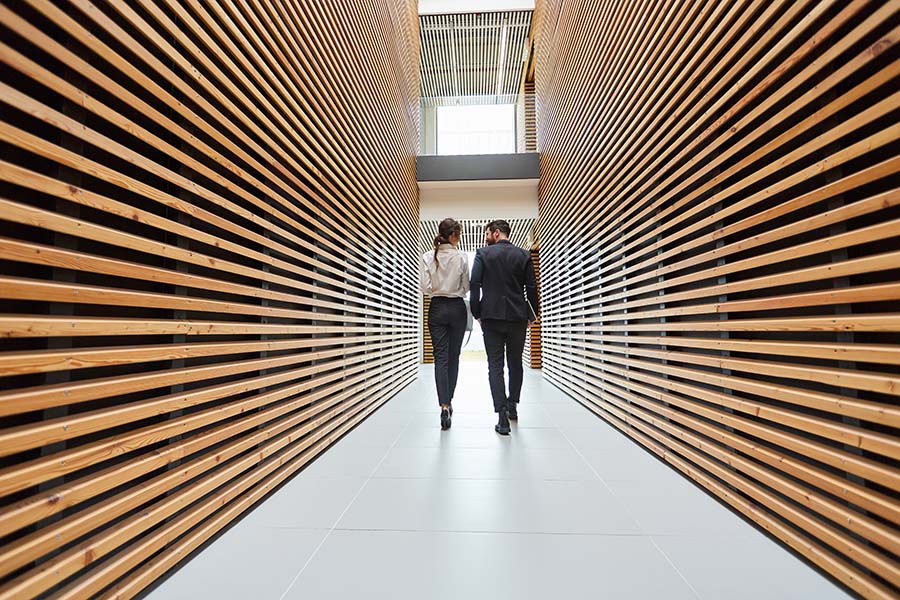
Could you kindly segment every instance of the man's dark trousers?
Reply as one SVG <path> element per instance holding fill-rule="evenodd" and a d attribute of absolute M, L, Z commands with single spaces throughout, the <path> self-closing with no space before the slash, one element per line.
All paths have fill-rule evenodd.
<path fill-rule="evenodd" d="M 483 319 L 481 323 L 483 332 L 488 362 L 489 381 L 495 413 L 511 404 L 519 402 L 524 374 L 522 356 L 526 337 L 527 321 L 512 321 Z M 506 365 L 509 371 L 509 395 L 507 396 L 504 378 L 504 352 L 506 356 Z"/>
<path fill-rule="evenodd" d="M 511 244 L 508 240 L 504 239 L 479 249 L 474 258 L 470 283 L 470 306 L 473 317 L 480 320 L 484 334 L 489 370 L 489 380 L 495 412 L 500 412 L 519 401 L 523 377 L 522 353 L 524 346 L 528 319 L 538 313 L 538 298 L 534 267 L 528 252 Z M 510 375 L 510 391 L 507 397 L 504 382 L 504 352 Z"/>

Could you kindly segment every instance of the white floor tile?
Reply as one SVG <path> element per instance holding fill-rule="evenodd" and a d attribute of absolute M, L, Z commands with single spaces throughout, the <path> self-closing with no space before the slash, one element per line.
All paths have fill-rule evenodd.
<path fill-rule="evenodd" d="M 540 373 L 526 369 L 520 417 L 510 436 L 497 436 L 484 363 L 462 363 L 451 430 L 440 431 L 432 368 L 423 366 L 420 377 L 324 453 L 211 546 L 150 594 L 151 600 L 186 598 L 279 598 L 296 578 L 286 597 L 326 599 L 515 598 L 732 599 L 845 598 L 842 591 L 627 437 L 540 377 Z"/>
<path fill-rule="evenodd" d="M 396 447 L 391 450 L 373 476 L 377 478 L 421 478 L 575 480 L 595 480 L 595 474 L 572 448 L 551 449 L 529 448 L 514 446 L 511 442 L 504 445 L 491 448 L 457 448 L 450 452 L 442 448 L 412 448 Z"/>
<path fill-rule="evenodd" d="M 294 529 L 274 530 L 249 526 L 242 522 L 231 529 L 154 590 L 151 594 L 152 600 L 195 600 L 199 598 L 214 598 L 218 600 L 277 600 L 290 584 L 327 534 L 327 530 L 302 530 Z"/>
<path fill-rule="evenodd" d="M 775 542 L 755 532 L 749 535 L 730 538 L 697 535 L 660 537 L 655 539 L 656 543 L 704 600 L 717 600 L 721 598 L 732 600 L 790 600 L 803 599 L 828 600 L 849 600 L 850 596 Z"/>
<path fill-rule="evenodd" d="M 495 433 L 492 425 L 488 428 L 454 427 L 447 431 L 442 431 L 435 425 L 440 421 L 436 421 L 429 426 L 413 427 L 407 428 L 397 441 L 397 447 L 426 447 L 443 448 L 448 450 L 458 448 L 501 448 L 506 446 L 529 448 L 571 448 L 568 439 L 556 428 L 517 428 L 514 435 L 500 436 Z"/>
<path fill-rule="evenodd" d="M 345 437 L 324 452 L 301 471 L 301 477 L 330 478 L 341 478 L 350 477 L 367 478 L 371 476 L 378 464 L 388 452 L 388 447 L 371 447 L 358 444 L 355 440 Z"/>
<path fill-rule="evenodd" d="M 638 534 L 640 530 L 621 504 L 600 481 L 487 480 L 459 479 L 371 479 L 338 525 L 338 529 L 370 529 L 391 530 L 553 533 Z"/>
<path fill-rule="evenodd" d="M 317 599 L 361 598 L 395 600 L 482 598 L 523 600 L 621 598 L 664 598 L 668 600 L 695 599 L 695 595 L 648 539 L 635 537 L 409 532 L 356 532 L 340 531 L 332 534 L 285 598 L 292 600 L 307 598 L 313 589 Z"/>
<path fill-rule="evenodd" d="M 736 514 L 686 480 L 667 478 L 663 481 L 648 479 L 637 481 L 622 481 L 610 480 L 606 483 L 640 525 L 644 532 L 651 535 L 675 535 L 692 533 L 727 537 L 753 534 L 756 530 Z"/>
<path fill-rule="evenodd" d="M 300 476 L 296 477 L 257 507 L 243 519 L 247 525 L 258 527 L 285 528 L 331 528 L 366 482 L 364 478 L 317 478 Z"/>

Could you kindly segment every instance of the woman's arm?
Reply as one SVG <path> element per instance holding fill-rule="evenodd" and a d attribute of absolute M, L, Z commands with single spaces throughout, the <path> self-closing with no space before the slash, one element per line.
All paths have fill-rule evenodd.
<path fill-rule="evenodd" d="M 426 256 L 422 255 L 420 262 L 420 289 L 423 295 L 430 296 L 432 293 L 432 282 L 430 270 L 428 267 Z"/>

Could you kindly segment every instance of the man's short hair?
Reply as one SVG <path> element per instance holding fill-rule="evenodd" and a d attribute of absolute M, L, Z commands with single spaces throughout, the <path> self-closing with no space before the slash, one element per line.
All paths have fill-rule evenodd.
<path fill-rule="evenodd" d="M 501 232 L 506 236 L 509 237 L 511 233 L 511 229 L 510 225 L 506 220 L 498 219 L 499 220 L 494 220 L 488 223 L 485 227 L 486 230 L 490 230 L 492 233 L 499 230 Z"/>

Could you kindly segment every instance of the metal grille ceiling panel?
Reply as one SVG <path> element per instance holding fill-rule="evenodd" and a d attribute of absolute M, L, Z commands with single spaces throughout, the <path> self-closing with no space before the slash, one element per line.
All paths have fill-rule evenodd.
<path fill-rule="evenodd" d="M 420 16 L 421 96 L 425 105 L 482 104 L 515 103 L 520 87 L 525 47 L 531 23 L 532 11 L 450 14 Z"/>
<path fill-rule="evenodd" d="M 474 252 L 484 245 L 484 227 L 491 220 L 485 219 L 483 220 L 461 220 L 462 230 L 462 237 L 458 248 L 467 252 Z M 537 219 L 531 218 L 509 220 L 511 228 L 510 242 L 526 250 L 531 248 L 533 236 L 532 232 Z M 421 236 L 421 249 L 423 253 L 433 249 L 433 240 L 437 233 L 440 220 L 421 220 L 420 224 Z"/>

